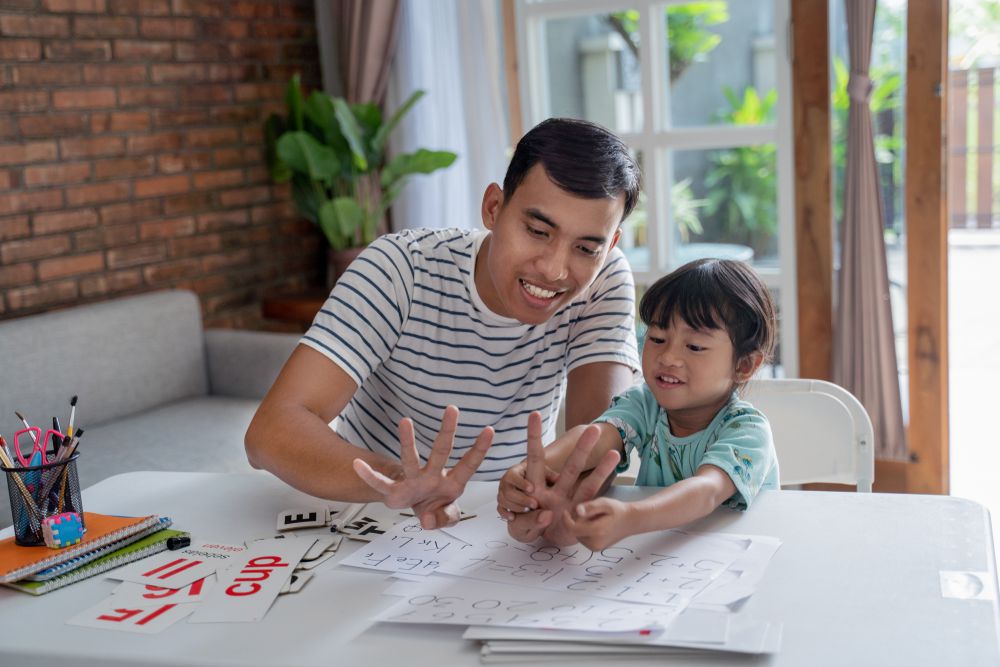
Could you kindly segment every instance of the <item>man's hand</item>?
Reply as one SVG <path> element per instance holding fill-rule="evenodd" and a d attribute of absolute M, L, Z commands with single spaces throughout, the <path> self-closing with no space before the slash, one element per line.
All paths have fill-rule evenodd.
<path fill-rule="evenodd" d="M 523 460 L 508 470 L 500 480 L 498 492 L 498 503 L 497 510 L 500 517 L 507 522 L 514 520 L 517 514 L 528 512 L 538 508 L 538 502 L 532 495 L 534 487 L 527 479 L 527 460 Z M 545 479 L 548 485 L 554 484 L 559 478 L 558 472 L 546 467 Z"/>
<path fill-rule="evenodd" d="M 600 551 L 609 546 L 632 534 L 635 523 L 631 515 L 632 509 L 629 504 L 615 499 L 603 497 L 578 504 L 572 511 L 565 511 L 562 518 L 562 523 L 566 531 L 576 537 L 581 544 L 593 551 Z"/>
<path fill-rule="evenodd" d="M 600 428 L 593 424 L 584 430 L 555 482 L 550 485 L 545 480 L 546 470 L 544 451 L 541 441 L 542 420 L 538 411 L 529 414 L 527 443 L 528 455 L 525 464 L 525 479 L 533 490 L 531 495 L 537 502 L 538 510 L 518 515 L 508 523 L 508 532 L 513 538 L 523 542 L 533 542 L 540 534 L 557 546 L 567 546 L 577 542 L 576 536 L 565 528 L 563 520 L 564 512 L 577 504 L 593 499 L 600 490 L 606 480 L 614 471 L 619 459 L 618 451 L 611 450 L 604 455 L 588 477 L 579 483 L 580 476 L 586 471 L 585 464 L 600 436 Z"/>
<path fill-rule="evenodd" d="M 405 418 L 399 422 L 400 454 L 403 472 L 400 478 L 393 480 L 371 468 L 365 461 L 358 459 L 353 460 L 354 470 L 363 481 L 383 495 L 383 503 L 392 509 L 412 508 L 425 530 L 454 525 L 460 519 L 460 512 L 455 502 L 464 490 L 466 484 L 481 463 L 492 442 L 494 432 L 491 427 L 484 428 L 474 444 L 451 470 L 444 469 L 452 449 L 459 413 L 458 407 L 448 406 L 443 415 L 441 428 L 433 444 L 426 466 L 421 469 L 416 447 L 412 420 Z"/>

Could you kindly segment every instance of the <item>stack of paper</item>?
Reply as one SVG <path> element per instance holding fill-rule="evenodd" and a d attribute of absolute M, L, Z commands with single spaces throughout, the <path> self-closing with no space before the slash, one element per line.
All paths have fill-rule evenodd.
<path fill-rule="evenodd" d="M 757 588 L 771 557 L 781 544 L 775 537 L 697 533 L 675 530 L 633 536 L 597 553 L 579 545 L 561 548 L 542 543 L 524 545 L 507 536 L 506 524 L 485 508 L 476 517 L 444 530 L 423 531 L 415 519 L 401 521 L 339 564 L 381 570 L 402 579 L 384 591 L 400 599 L 377 618 L 382 622 L 467 625 L 466 638 L 481 641 L 484 661 L 523 660 L 547 655 L 580 653 L 651 654 L 712 650 L 746 653 L 769 653 L 779 650 L 781 627 L 764 619 L 749 619 L 735 612 Z"/>

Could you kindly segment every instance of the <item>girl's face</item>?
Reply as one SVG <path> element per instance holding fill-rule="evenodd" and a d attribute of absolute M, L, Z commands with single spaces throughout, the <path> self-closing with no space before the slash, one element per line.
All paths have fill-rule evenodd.
<path fill-rule="evenodd" d="M 643 348 L 642 363 L 644 379 L 660 406 L 667 410 L 671 431 L 676 436 L 685 436 L 704 429 L 728 401 L 737 379 L 733 345 L 724 329 L 694 329 L 675 315 L 667 328 L 649 327 Z"/>

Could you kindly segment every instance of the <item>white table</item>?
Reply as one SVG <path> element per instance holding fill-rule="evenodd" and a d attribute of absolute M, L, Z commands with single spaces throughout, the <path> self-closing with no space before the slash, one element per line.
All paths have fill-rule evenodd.
<path fill-rule="evenodd" d="M 784 623 L 782 649 L 774 656 L 708 656 L 697 664 L 810 665 L 1000 665 L 1000 613 L 996 599 L 997 578 L 987 511 L 977 504 L 949 497 L 783 491 L 764 493 L 746 514 L 723 509 L 691 527 L 695 529 L 777 536 L 785 542 L 770 564 L 761 587 L 740 613 Z M 135 635 L 65 625 L 65 620 L 109 595 L 115 583 L 100 576 L 36 598 L 0 588 L 0 665 L 16 665 L 287 665 L 446 666 L 479 664 L 477 644 L 462 640 L 460 627 L 371 624 L 369 619 L 392 601 L 379 593 L 388 584 L 384 574 L 334 566 L 329 560 L 299 594 L 280 597 L 262 622 L 246 624 L 177 624 L 154 636 Z M 197 538 L 234 542 L 273 534 L 277 512 L 299 506 L 306 497 L 266 473 L 238 474 L 137 472 L 109 478 L 84 491 L 85 509 L 103 513 L 168 515 Z M 944 570 L 988 572 L 994 591 L 993 601 L 945 599 L 941 595 L 938 572 Z M 467 507 L 475 507 L 491 498 L 496 484 L 470 484 Z M 644 489 L 613 487 L 618 497 L 645 493 Z M 357 547 L 346 541 L 337 558 Z"/>

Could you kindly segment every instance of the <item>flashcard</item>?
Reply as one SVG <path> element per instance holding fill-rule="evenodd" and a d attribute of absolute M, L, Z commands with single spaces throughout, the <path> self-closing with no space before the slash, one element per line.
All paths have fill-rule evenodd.
<path fill-rule="evenodd" d="M 313 573 L 296 570 L 292 574 L 279 591 L 279 595 L 293 593 L 298 593 L 313 576 Z"/>
<path fill-rule="evenodd" d="M 391 528 L 391 524 L 387 524 L 369 516 L 365 515 L 339 528 L 339 531 L 350 539 L 355 540 L 368 542 L 384 534 L 387 529 Z"/>
<path fill-rule="evenodd" d="M 121 582 L 113 591 L 113 595 L 119 600 L 119 606 L 125 606 L 129 605 L 138 606 L 154 604 L 161 601 L 180 603 L 191 603 L 201 601 L 216 582 L 216 578 L 214 574 L 198 580 L 189 585 L 179 589 L 166 588 L 126 581 Z"/>
<path fill-rule="evenodd" d="M 336 555 L 336 551 L 331 551 L 323 553 L 319 558 L 313 559 L 308 561 L 304 559 L 299 562 L 295 567 L 295 572 L 306 570 L 310 570 L 314 569 L 331 558 Z"/>
<path fill-rule="evenodd" d="M 113 595 L 68 620 L 66 624 L 110 630 L 147 634 L 156 634 L 192 613 L 198 605 L 194 603 L 180 604 L 174 602 L 160 603 L 144 606 L 122 604 L 117 595 Z"/>
<path fill-rule="evenodd" d="M 176 589 L 182 588 L 217 571 L 222 571 L 230 564 L 230 559 L 246 551 L 246 546 L 200 542 L 179 550 L 162 552 L 121 569 L 109 573 L 108 578 Z"/>
<path fill-rule="evenodd" d="M 317 560 L 326 553 L 332 554 L 336 551 L 343 539 L 342 535 L 321 535 L 316 537 L 315 543 L 310 548 L 301 559 L 300 566 L 304 563 Z"/>
<path fill-rule="evenodd" d="M 252 543 L 248 550 L 236 558 L 225 573 L 220 573 L 220 582 L 201 604 L 189 622 L 194 623 L 223 622 L 248 622 L 257 621 L 264 617 L 285 582 L 289 578 L 302 556 L 313 545 L 313 540 L 303 538 L 262 540 Z"/>
<path fill-rule="evenodd" d="M 277 527 L 279 531 L 326 526 L 329 522 L 330 512 L 326 507 L 315 507 L 306 509 L 295 509 L 283 511 L 278 514 Z"/>
<path fill-rule="evenodd" d="M 328 521 L 331 527 L 339 529 L 339 527 L 349 522 L 365 507 L 365 503 L 332 503 L 328 509 Z"/>

